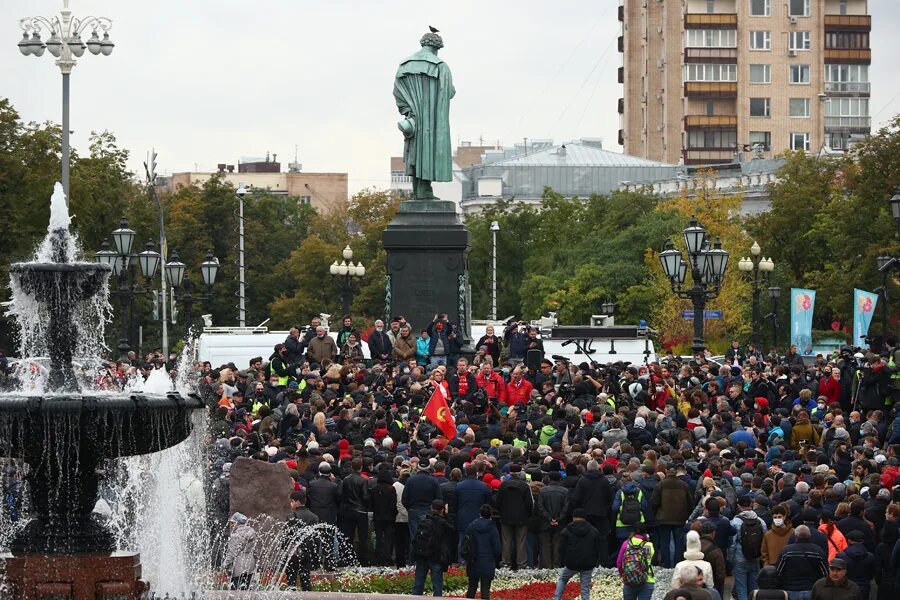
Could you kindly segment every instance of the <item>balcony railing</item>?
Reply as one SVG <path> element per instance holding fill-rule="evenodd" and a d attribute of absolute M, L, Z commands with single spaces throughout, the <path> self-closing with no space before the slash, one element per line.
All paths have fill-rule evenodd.
<path fill-rule="evenodd" d="M 733 159 L 734 154 L 737 152 L 737 148 L 708 150 L 684 149 L 683 154 L 685 164 L 717 164 L 730 163 Z"/>
<path fill-rule="evenodd" d="M 737 115 L 688 115 L 684 117 L 685 128 L 700 127 L 707 127 L 730 128 L 737 127 Z"/>
<path fill-rule="evenodd" d="M 826 31 L 838 30 L 845 31 L 871 31 L 871 15 L 825 15 L 824 20 L 824 24 Z"/>
<path fill-rule="evenodd" d="M 407 175 L 391 175 L 391 184 L 412 184 L 412 177 Z"/>
<path fill-rule="evenodd" d="M 710 48 L 690 47 L 685 49 L 685 63 L 731 63 L 733 64 L 737 62 L 737 48 Z"/>
<path fill-rule="evenodd" d="M 826 116 L 824 124 L 826 128 L 839 128 L 862 129 L 869 129 L 871 126 L 871 117 L 865 116 Z"/>
<path fill-rule="evenodd" d="M 736 13 L 719 13 L 715 14 L 701 13 L 687 13 L 685 16 L 685 28 L 724 29 L 736 29 L 738 21 Z"/>
<path fill-rule="evenodd" d="M 835 64 L 871 64 L 871 49 L 838 49 L 826 48 L 824 57 L 826 63 Z"/>
<path fill-rule="evenodd" d="M 684 84 L 685 96 L 696 98 L 737 98 L 737 82 L 687 82 Z"/>
<path fill-rule="evenodd" d="M 871 85 L 869 82 L 829 82 L 825 81 L 825 91 L 831 93 L 855 93 L 866 94 L 870 93 Z"/>

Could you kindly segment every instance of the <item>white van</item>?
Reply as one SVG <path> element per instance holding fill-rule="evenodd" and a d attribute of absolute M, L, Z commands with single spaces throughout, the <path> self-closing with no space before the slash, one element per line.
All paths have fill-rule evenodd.
<path fill-rule="evenodd" d="M 289 331 L 270 331 L 265 327 L 206 327 L 197 342 L 195 351 L 197 360 L 210 362 L 214 368 L 232 362 L 240 369 L 248 368 L 250 359 L 259 356 L 266 362 L 273 352 L 276 344 L 283 343 L 289 335 Z M 363 343 L 362 346 L 364 358 L 370 358 L 367 344 Z M 305 328 L 301 333 L 301 337 L 305 332 Z"/>

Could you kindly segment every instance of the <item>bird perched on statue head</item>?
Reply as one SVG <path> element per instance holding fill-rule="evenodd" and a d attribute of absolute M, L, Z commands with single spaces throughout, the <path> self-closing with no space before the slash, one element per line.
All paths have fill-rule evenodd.
<path fill-rule="evenodd" d="M 432 33 L 439 33 L 439 31 L 438 29 L 434 27 L 429 25 L 429 29 L 431 32 Z"/>

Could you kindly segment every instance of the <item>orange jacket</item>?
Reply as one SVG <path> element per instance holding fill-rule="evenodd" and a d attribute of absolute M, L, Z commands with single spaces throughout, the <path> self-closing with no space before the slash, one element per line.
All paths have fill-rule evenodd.
<path fill-rule="evenodd" d="M 818 529 L 826 535 L 828 550 L 828 562 L 832 561 L 836 555 L 846 549 L 848 545 L 844 536 L 835 524 L 821 524 Z"/>

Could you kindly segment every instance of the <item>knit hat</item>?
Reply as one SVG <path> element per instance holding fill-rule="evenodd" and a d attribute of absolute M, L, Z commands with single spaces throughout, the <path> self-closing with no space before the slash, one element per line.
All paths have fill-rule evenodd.
<path fill-rule="evenodd" d="M 703 560 L 704 556 L 701 549 L 700 538 L 698 532 L 692 530 L 687 533 L 686 540 L 686 550 L 684 554 L 685 560 Z"/>
<path fill-rule="evenodd" d="M 642 417 L 636 417 L 634 421 L 634 425 L 636 428 L 640 428 L 642 429 L 646 427 L 646 422 L 644 418 Z"/>

